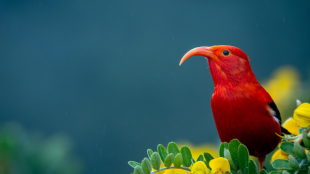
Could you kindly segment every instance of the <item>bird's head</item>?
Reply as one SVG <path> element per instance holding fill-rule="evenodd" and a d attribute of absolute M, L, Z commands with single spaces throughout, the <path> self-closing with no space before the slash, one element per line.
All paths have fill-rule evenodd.
<path fill-rule="evenodd" d="M 217 46 L 205 47 L 198 47 L 191 50 L 186 53 L 180 61 L 180 65 L 187 59 L 193 56 L 202 56 L 207 57 L 212 77 L 214 81 L 215 85 L 220 83 L 223 84 L 229 83 L 230 84 L 235 83 L 233 84 L 239 83 L 242 81 L 248 82 L 252 80 L 256 80 L 256 79 L 251 69 L 248 56 L 240 49 L 236 47 L 232 46 L 222 45 Z"/>

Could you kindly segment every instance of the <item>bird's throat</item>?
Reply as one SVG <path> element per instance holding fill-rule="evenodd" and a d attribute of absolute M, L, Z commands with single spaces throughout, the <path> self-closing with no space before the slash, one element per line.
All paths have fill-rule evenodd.
<path fill-rule="evenodd" d="M 241 84 L 249 83 L 250 84 L 252 83 L 255 84 L 259 82 L 257 80 L 251 69 L 246 69 L 240 66 L 228 66 L 220 65 L 216 62 L 212 60 L 208 59 L 208 61 L 212 78 L 214 83 L 215 87 L 218 85 L 221 85 L 229 87 L 235 87 L 240 85 Z"/>

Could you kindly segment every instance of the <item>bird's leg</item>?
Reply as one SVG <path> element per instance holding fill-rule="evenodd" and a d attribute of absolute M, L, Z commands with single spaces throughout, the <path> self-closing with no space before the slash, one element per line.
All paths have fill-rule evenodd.
<path fill-rule="evenodd" d="M 259 166 L 259 170 L 260 172 L 263 168 L 263 164 L 265 160 L 265 157 L 267 156 L 258 156 Z"/>

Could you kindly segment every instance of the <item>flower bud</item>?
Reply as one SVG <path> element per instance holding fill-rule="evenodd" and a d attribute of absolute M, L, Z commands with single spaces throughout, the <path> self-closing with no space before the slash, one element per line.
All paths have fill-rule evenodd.
<path fill-rule="evenodd" d="M 298 108 L 301 104 L 302 104 L 300 100 L 297 99 L 296 102 Z"/>

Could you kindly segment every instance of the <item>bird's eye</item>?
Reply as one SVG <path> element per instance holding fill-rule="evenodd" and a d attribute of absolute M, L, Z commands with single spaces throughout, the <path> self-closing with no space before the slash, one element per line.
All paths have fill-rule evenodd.
<path fill-rule="evenodd" d="M 223 53 L 224 56 L 228 56 L 230 53 L 228 50 L 224 50 Z"/>

